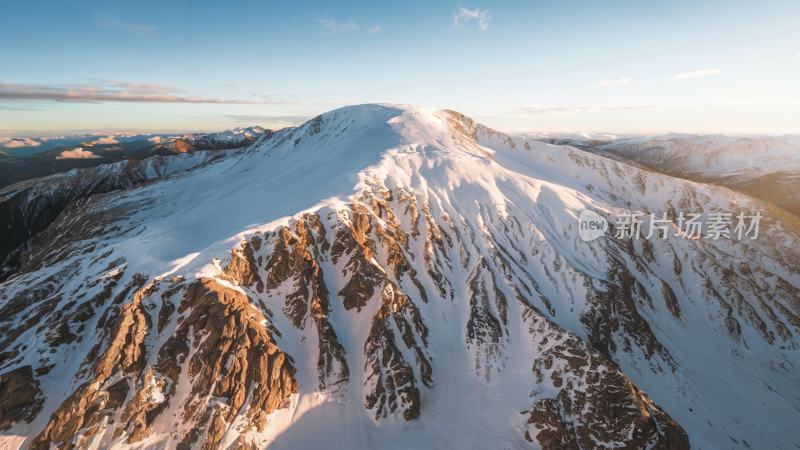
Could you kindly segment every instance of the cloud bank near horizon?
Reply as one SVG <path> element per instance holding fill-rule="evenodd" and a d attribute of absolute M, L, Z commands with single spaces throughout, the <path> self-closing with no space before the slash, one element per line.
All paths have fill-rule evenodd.
<path fill-rule="evenodd" d="M 277 99 L 262 96 L 248 99 L 238 98 L 221 98 L 190 95 L 178 88 L 159 84 L 145 83 L 133 83 L 113 81 L 101 81 L 93 84 L 66 84 L 62 85 L 54 84 L 20 84 L 0 83 L 0 100 L 27 101 L 49 101 L 79 103 L 123 102 L 132 103 L 177 103 L 220 104 L 278 104 L 283 102 Z"/>

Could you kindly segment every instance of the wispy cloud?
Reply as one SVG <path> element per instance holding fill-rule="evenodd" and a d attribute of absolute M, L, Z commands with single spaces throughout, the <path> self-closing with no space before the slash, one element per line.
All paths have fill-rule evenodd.
<path fill-rule="evenodd" d="M 729 107 L 756 106 L 790 105 L 795 106 L 800 105 L 800 99 L 790 99 L 775 98 L 771 99 L 743 99 L 729 102 L 709 103 L 659 103 L 637 104 L 588 104 L 566 105 L 536 105 L 517 108 L 510 111 L 512 114 L 533 115 L 562 114 L 572 114 L 617 111 L 634 111 L 678 109 L 721 108 Z"/>
<path fill-rule="evenodd" d="M 249 124 L 271 122 L 294 124 L 298 124 L 304 122 L 312 116 L 300 115 L 267 115 L 245 114 L 229 114 L 226 116 L 239 123 L 245 123 Z"/>
<path fill-rule="evenodd" d="M 95 15 L 93 22 L 97 25 L 105 28 L 121 30 L 133 33 L 146 35 L 156 33 L 156 27 L 150 24 L 136 23 L 120 19 L 117 15 L 105 14 L 99 13 Z"/>
<path fill-rule="evenodd" d="M 223 104 L 270 104 L 283 103 L 282 100 L 265 98 L 251 99 L 219 98 L 189 95 L 181 89 L 157 84 L 149 84 L 106 81 L 100 81 L 94 84 L 74 84 L 56 85 L 34 84 L 12 84 L 0 83 L 0 101 L 5 100 L 50 101 L 88 103 L 115 102 L 164 103 L 200 103 Z"/>
<path fill-rule="evenodd" d="M 690 79 L 694 78 L 718 75 L 721 71 L 717 68 L 713 69 L 705 69 L 688 72 L 676 74 L 672 79 L 679 80 Z"/>
<path fill-rule="evenodd" d="M 749 55 L 748 54 L 748 59 L 755 60 L 753 59 L 758 59 L 759 55 L 757 53 L 753 53 Z"/>
<path fill-rule="evenodd" d="M 317 23 L 324 29 L 331 32 L 354 32 L 358 31 L 362 28 L 354 19 L 340 20 L 330 17 L 326 17 L 317 19 Z"/>
<path fill-rule="evenodd" d="M 638 104 L 628 105 L 606 104 L 580 104 L 578 105 L 535 105 L 516 109 L 512 112 L 519 114 L 534 115 L 559 114 L 570 114 L 591 112 L 612 111 L 649 110 L 657 109 L 661 106 L 654 104 Z"/>
<path fill-rule="evenodd" d="M 59 154 L 56 159 L 62 160 L 65 159 L 88 159 L 97 158 L 99 157 L 92 152 L 86 150 L 81 147 L 77 147 L 72 150 L 68 150 L 64 151 Z"/>
<path fill-rule="evenodd" d="M 476 22 L 479 30 L 484 31 L 488 29 L 491 18 L 491 14 L 488 10 L 482 9 L 472 9 L 461 7 L 457 11 L 453 16 L 453 22 L 456 27 L 460 27 L 474 21 Z"/>
<path fill-rule="evenodd" d="M 377 34 L 382 32 L 382 27 L 379 25 L 365 25 L 360 23 L 355 19 L 340 20 L 329 16 L 328 17 L 318 18 L 316 21 L 323 29 L 331 33 L 348 32 L 365 32 L 371 34 Z"/>
<path fill-rule="evenodd" d="M 116 140 L 114 136 L 105 136 L 91 142 L 91 144 L 96 145 L 107 145 L 118 144 L 119 142 L 120 141 Z"/>
<path fill-rule="evenodd" d="M 16 148 L 33 147 L 37 147 L 41 145 L 41 142 L 33 139 L 27 138 L 6 138 L 0 137 L 0 143 L 3 147 L 8 148 Z"/>
<path fill-rule="evenodd" d="M 37 108 L 26 106 L 8 105 L 0 104 L 0 111 L 35 111 L 40 109 L 38 108 Z"/>
<path fill-rule="evenodd" d="M 800 60 L 800 52 L 796 53 L 793 57 L 793 60 Z"/>
<path fill-rule="evenodd" d="M 618 79 L 604 79 L 598 82 L 598 86 L 604 87 L 615 86 L 624 86 L 630 84 L 633 80 L 629 77 L 622 77 Z"/>

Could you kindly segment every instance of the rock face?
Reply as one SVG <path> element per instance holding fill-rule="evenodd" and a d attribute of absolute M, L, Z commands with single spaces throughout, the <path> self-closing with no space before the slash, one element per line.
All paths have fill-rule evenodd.
<path fill-rule="evenodd" d="M 505 136 L 455 112 L 369 105 L 333 111 L 232 157 L 123 192 L 96 196 L 69 208 L 20 251 L 18 272 L 0 287 L 0 443 L 13 448 L 203 448 L 642 448 L 671 449 L 763 446 L 790 449 L 800 409 L 794 377 L 800 328 L 800 228 L 773 217 L 763 240 L 736 243 L 729 240 L 619 240 L 609 234 L 590 243 L 579 240 L 575 219 L 582 208 L 609 213 L 619 210 L 758 208 L 764 205 L 709 187 L 670 179 L 576 150 Z"/>
<path fill-rule="evenodd" d="M 0 375 L 0 431 L 5 431 L 19 421 L 31 422 L 38 414 L 42 407 L 43 399 L 43 394 L 30 366 L 22 366 L 14 370 Z"/>
<path fill-rule="evenodd" d="M 533 370 L 537 382 L 544 385 L 549 384 L 561 389 L 555 396 L 538 399 L 530 411 L 525 438 L 531 441 L 536 440 L 543 449 L 582 448 L 638 448 L 689 449 L 689 440 L 685 432 L 675 421 L 656 405 L 611 362 L 583 342 L 559 329 L 531 309 L 525 314 L 540 357 L 534 361 Z"/>
<path fill-rule="evenodd" d="M 264 316 L 251 305 L 247 296 L 210 279 L 199 279 L 190 283 L 179 279 L 142 285 L 144 278 L 138 277 L 129 291 L 130 296 L 113 300 L 101 319 L 101 340 L 88 354 L 82 366 L 84 382 L 53 412 L 44 428 L 32 441 L 29 448 L 85 448 L 98 443 L 136 444 L 154 436 L 154 426 L 159 420 L 182 424 L 160 439 L 180 448 L 190 448 L 197 445 L 205 449 L 221 448 L 221 439 L 236 424 L 240 432 L 263 431 L 270 413 L 287 406 L 291 395 L 298 391 L 292 360 L 275 343 Z M 15 411 L 27 412 L 29 421 L 41 407 L 41 398 L 28 366 L 4 376 L 2 401 L 8 405 L 7 416 Z M 14 396 L 4 387 L 21 386 L 25 378 L 20 373 L 31 376 L 27 388 Z"/>

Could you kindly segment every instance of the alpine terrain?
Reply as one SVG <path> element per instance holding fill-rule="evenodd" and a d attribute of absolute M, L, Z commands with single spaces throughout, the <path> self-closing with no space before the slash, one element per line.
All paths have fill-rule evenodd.
<path fill-rule="evenodd" d="M 139 161 L 155 155 L 170 155 L 203 151 L 224 150 L 243 147 L 251 144 L 263 136 L 271 134 L 272 130 L 256 127 L 240 128 L 214 133 L 196 133 L 176 135 L 161 135 L 125 133 L 117 134 L 104 133 L 48 138 L 8 138 L 0 137 L 0 155 L 0 188 L 22 181 L 77 169 L 79 170 L 122 161 Z"/>
<path fill-rule="evenodd" d="M 648 136 L 621 138 L 606 135 L 592 136 L 575 136 L 564 138 L 548 138 L 548 142 L 572 145 L 605 156 L 630 162 L 668 175 L 727 187 L 766 201 L 800 217 L 800 137 L 795 135 L 775 136 L 680 135 L 676 135 Z"/>
<path fill-rule="evenodd" d="M 108 166 L 11 185 L 0 195 L 1 229 L 18 233 L 6 240 L 0 288 L 0 449 L 589 449 L 798 449 L 800 414 L 800 221 L 773 205 L 721 187 L 674 178 L 576 148 L 505 135 L 456 112 L 390 105 L 359 105 L 331 111 L 296 127 L 263 134 L 247 147 L 232 151 L 157 156 L 126 170 Z M 689 239 L 672 232 L 667 239 L 616 239 L 615 217 L 627 212 L 762 214 L 758 238 Z M 609 221 L 611 229 L 593 242 L 580 239 L 577 218 L 587 209 Z"/>

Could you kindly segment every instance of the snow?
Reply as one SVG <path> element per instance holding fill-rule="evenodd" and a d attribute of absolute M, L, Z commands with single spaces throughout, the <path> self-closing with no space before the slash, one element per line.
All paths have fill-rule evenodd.
<path fill-rule="evenodd" d="M 641 172 L 629 166 L 572 148 L 505 136 L 483 127 L 464 133 L 453 131 L 458 119 L 448 112 L 402 105 L 362 105 L 335 110 L 295 128 L 285 129 L 245 150 L 187 171 L 171 170 L 168 178 L 103 199 L 103 208 L 136 205 L 128 218 L 132 231 L 106 238 L 117 256 L 128 260 L 127 273 L 145 273 L 154 276 L 219 276 L 220 267 L 237 245 L 250 236 L 284 225 L 303 212 L 318 212 L 329 231 L 349 202 L 375 187 L 413 192 L 446 231 L 446 220 L 453 220 L 464 234 L 495 236 L 496 242 L 518 257 L 509 278 L 532 278 L 538 308 L 548 299 L 554 311 L 551 319 L 583 340 L 588 336 L 580 317 L 588 290 L 587 279 L 605 280 L 611 266 L 606 252 L 615 245 L 606 237 L 590 243 L 578 239 L 577 216 L 586 208 L 608 217 L 626 209 L 661 211 L 691 189 L 705 209 L 760 206 L 717 188 Z M 316 329 L 296 330 L 278 307 L 280 298 L 269 298 L 273 324 L 281 331 L 279 346 L 297 361 L 300 390 L 289 408 L 273 412 L 266 432 L 255 436 L 271 449 L 356 448 L 518 448 L 528 445 L 521 433 L 533 398 L 550 396 L 554 387 L 532 383 L 531 367 L 535 346 L 525 337 L 521 305 L 509 301 L 509 337 L 502 342 L 503 352 L 483 374 L 474 370 L 475 349 L 469 349 L 464 339 L 468 271 L 457 264 L 443 270 L 453 283 L 454 299 L 434 298 L 427 303 L 414 299 L 429 322 L 429 352 L 434 365 L 434 388 L 422 387 L 422 418 L 408 422 L 393 417 L 376 422 L 363 407 L 363 343 L 377 302 L 373 299 L 362 312 L 348 311 L 332 296 L 332 324 L 347 353 L 352 382 L 340 391 L 320 393 L 316 387 Z M 767 448 L 788 448 L 800 416 L 800 399 L 797 394 L 798 350 L 769 345 L 745 326 L 746 347 L 728 337 L 721 325 L 719 308 L 702 296 L 702 283 L 687 270 L 677 280 L 670 270 L 672 261 L 664 256 L 647 267 L 655 276 L 686 287 L 678 293 L 684 318 L 676 320 L 662 303 L 642 308 L 658 339 L 668 347 L 679 368 L 673 373 L 664 359 L 644 357 L 639 348 L 613 355 L 626 374 L 686 429 L 696 448 L 743 447 L 742 440 Z M 746 255 L 778 274 L 786 265 L 776 256 L 796 243 L 754 243 L 744 249 L 725 242 L 709 244 L 675 240 L 656 254 L 698 254 L 704 244 L 711 255 Z M 476 238 L 476 248 L 450 258 L 472 267 L 499 250 Z M 325 281 L 333 294 L 343 286 L 342 269 L 329 262 Z M 157 424 L 159 433 L 139 446 L 155 445 L 173 430 L 167 422 Z M 189 379 L 180 380 L 174 404 L 188 394 Z M 656 300 L 654 277 L 641 275 L 641 281 Z M 798 287 L 800 276 L 790 270 L 780 275 Z M 514 299 L 513 286 L 497 280 L 508 299 Z M 66 392 L 66 384 L 46 384 L 47 392 Z M 693 262 L 712 273 L 716 262 L 706 260 Z M 421 257 L 412 262 L 417 273 L 427 273 Z M 420 275 L 427 292 L 435 292 L 431 278 Z M 219 139 L 234 139 L 249 131 L 235 130 Z M 423 255 L 423 241 L 410 243 L 416 254 Z M 64 380 L 78 368 L 64 364 Z M 61 401 L 49 397 L 45 411 Z M 165 417 L 177 414 L 173 405 Z M 774 244 L 774 255 L 764 248 Z"/>
<path fill-rule="evenodd" d="M 608 144 L 599 146 L 599 150 L 613 150 L 629 157 L 636 161 L 657 166 L 665 165 L 670 173 L 697 175 L 707 178 L 726 177 L 755 177 L 772 173 L 788 171 L 795 172 L 800 171 L 800 136 L 751 137 L 718 135 L 700 136 L 668 136 L 641 137 L 615 140 Z"/>

